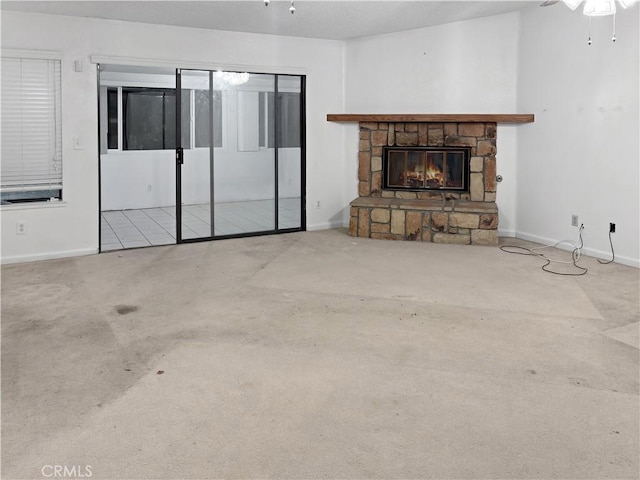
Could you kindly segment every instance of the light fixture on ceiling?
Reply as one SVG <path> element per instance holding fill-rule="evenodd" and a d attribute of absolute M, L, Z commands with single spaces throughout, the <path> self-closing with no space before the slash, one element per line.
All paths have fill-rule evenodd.
<path fill-rule="evenodd" d="M 589 16 L 603 16 L 614 15 L 616 12 L 616 0 L 586 0 L 583 10 L 583 14 Z M 573 10 L 576 10 L 583 0 L 562 0 L 566 5 Z M 638 1 L 636 0 L 617 0 L 623 8 L 627 8 Z"/>
<path fill-rule="evenodd" d="M 223 88 L 227 86 L 236 86 L 244 84 L 249 81 L 250 75 L 248 72 L 236 72 L 222 71 L 218 70 L 215 75 L 214 80 L 218 87 Z"/>
<path fill-rule="evenodd" d="M 615 27 L 616 5 L 616 0 L 585 0 L 585 4 L 583 10 L 583 14 L 589 17 L 589 31 L 588 44 L 592 45 L 591 32 L 591 17 L 613 16 L 613 29 L 612 42 L 616 41 Z M 583 0 L 562 0 L 571 10 L 576 10 Z M 623 8 L 627 8 L 639 0 L 617 0 Z M 545 0 L 540 6 L 549 6 L 558 3 L 558 0 Z"/>
<path fill-rule="evenodd" d="M 291 4 L 289 10 L 289 11 L 292 15 L 295 13 L 296 9 L 294 4 L 294 0 L 291 0 Z M 270 0 L 264 0 L 264 4 L 265 6 L 269 6 L 270 2 Z"/>

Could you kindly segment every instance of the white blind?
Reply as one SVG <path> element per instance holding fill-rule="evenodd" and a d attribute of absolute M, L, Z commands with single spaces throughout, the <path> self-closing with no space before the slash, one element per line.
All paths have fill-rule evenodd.
<path fill-rule="evenodd" d="M 61 84 L 59 60 L 2 58 L 1 84 L 2 128 L 0 192 L 45 190 L 62 188 Z"/>

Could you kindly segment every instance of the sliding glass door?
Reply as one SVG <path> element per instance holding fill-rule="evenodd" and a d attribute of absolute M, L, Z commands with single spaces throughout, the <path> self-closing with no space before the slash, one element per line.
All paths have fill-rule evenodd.
<path fill-rule="evenodd" d="M 100 158 L 100 250 L 104 251 L 229 237 L 288 232 L 305 229 L 305 165 L 304 76 L 197 70 L 180 70 L 164 67 L 141 67 L 125 65 L 99 65 Z"/>
<path fill-rule="evenodd" d="M 178 70 L 176 82 L 180 108 L 177 112 L 176 125 L 181 143 L 176 150 L 176 193 L 178 242 L 214 238 L 285 232 L 304 229 L 304 77 L 197 70 Z"/>

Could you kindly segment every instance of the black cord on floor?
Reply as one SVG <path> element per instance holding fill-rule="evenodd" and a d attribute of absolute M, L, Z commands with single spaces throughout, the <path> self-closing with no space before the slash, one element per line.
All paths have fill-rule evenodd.
<path fill-rule="evenodd" d="M 581 271 L 580 272 L 574 273 L 565 273 L 553 271 L 547 268 L 553 261 L 542 254 L 534 251 L 534 249 L 520 246 L 510 245 L 501 246 L 500 248 L 503 252 L 522 255 L 529 255 L 539 257 L 545 260 L 546 262 L 541 268 L 543 271 L 557 275 L 568 276 L 578 276 L 585 275 L 588 271 L 588 269 L 580 266 L 576 263 L 580 256 L 580 252 L 583 246 L 582 233 L 583 228 L 581 225 L 579 232 L 579 237 L 580 245 L 573 250 L 571 254 L 573 266 Z M 507 249 L 517 249 L 522 251 L 511 251 Z"/>
<path fill-rule="evenodd" d="M 612 259 L 608 261 L 604 261 L 600 259 L 597 259 L 597 261 L 601 264 L 608 264 L 612 263 L 615 259 L 615 254 L 612 242 L 611 231 L 609 233 L 609 239 L 611 248 L 612 258 Z"/>

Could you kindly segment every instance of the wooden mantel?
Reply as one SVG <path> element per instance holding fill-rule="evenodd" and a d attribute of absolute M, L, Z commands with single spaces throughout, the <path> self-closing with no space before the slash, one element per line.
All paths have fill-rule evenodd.
<path fill-rule="evenodd" d="M 336 122 L 421 122 L 445 123 L 447 122 L 466 123 L 504 123 L 513 124 L 530 123 L 534 122 L 534 114 L 327 114 L 327 121 Z"/>

